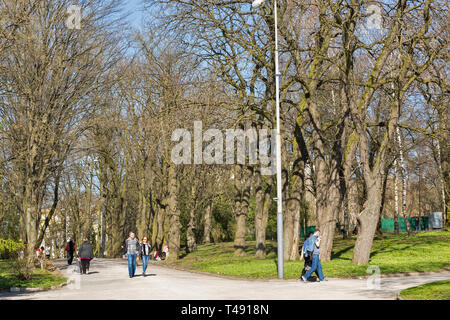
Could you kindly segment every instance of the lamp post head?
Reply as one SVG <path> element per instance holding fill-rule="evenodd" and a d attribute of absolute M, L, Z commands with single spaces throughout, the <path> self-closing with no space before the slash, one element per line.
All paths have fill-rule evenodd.
<path fill-rule="evenodd" d="M 263 4 L 265 0 L 254 0 L 252 3 L 252 8 L 257 8 Z"/>

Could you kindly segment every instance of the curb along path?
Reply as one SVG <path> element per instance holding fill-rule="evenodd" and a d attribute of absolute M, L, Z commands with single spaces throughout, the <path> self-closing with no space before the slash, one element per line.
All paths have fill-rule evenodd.
<path fill-rule="evenodd" d="M 127 269 L 127 261 L 119 259 L 93 259 L 89 275 L 80 275 L 75 273 L 67 266 L 60 267 L 62 274 L 70 280 L 75 281 L 75 285 L 66 285 L 55 290 L 34 292 L 6 293 L 0 293 L 0 299 L 12 299 L 103 300 L 151 299 L 156 300 L 300 300 L 304 299 L 323 300 L 333 299 L 337 300 L 398 299 L 398 294 L 400 290 L 430 282 L 450 279 L 450 272 L 444 272 L 426 275 L 416 275 L 381 278 L 377 289 L 371 289 L 367 279 L 331 279 L 327 282 L 313 283 L 305 283 L 293 280 L 278 281 L 234 279 L 229 279 L 208 275 L 173 269 L 157 263 L 151 263 L 148 268 L 146 277 L 141 276 L 142 268 L 141 263 L 136 272 L 136 277 L 129 279 Z"/>

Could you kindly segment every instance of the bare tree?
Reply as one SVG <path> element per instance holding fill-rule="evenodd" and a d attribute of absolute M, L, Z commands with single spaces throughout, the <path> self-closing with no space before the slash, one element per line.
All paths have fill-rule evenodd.
<path fill-rule="evenodd" d="M 0 106 L 0 112 L 6 123 L 5 135 L 8 142 L 11 163 L 15 176 L 14 180 L 22 190 L 20 195 L 21 227 L 27 240 L 27 252 L 31 256 L 40 237 L 38 227 L 41 217 L 41 208 L 49 179 L 54 175 L 63 164 L 73 145 L 83 129 L 81 125 L 83 119 L 90 114 L 91 106 L 82 97 L 88 96 L 99 84 L 99 80 L 114 62 L 117 55 L 117 34 L 113 33 L 112 27 L 116 21 L 105 22 L 114 12 L 118 1 L 84 2 L 87 14 L 83 17 L 83 32 L 67 29 L 65 24 L 68 1 L 46 1 L 42 0 L 29 15 L 24 16 L 28 22 L 15 28 L 14 36 L 16 40 L 4 49 L 1 69 L 7 71 L 2 73 L 2 83 L 6 84 L 5 95 Z"/>

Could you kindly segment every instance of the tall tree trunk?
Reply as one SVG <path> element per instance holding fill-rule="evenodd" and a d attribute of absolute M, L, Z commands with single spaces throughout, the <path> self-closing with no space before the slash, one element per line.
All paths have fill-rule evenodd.
<path fill-rule="evenodd" d="M 372 245 L 377 226 L 379 215 L 379 209 L 381 205 L 381 183 L 380 179 L 374 179 L 373 183 L 368 186 L 367 199 L 364 204 L 364 208 L 360 215 L 357 218 L 360 224 L 358 236 L 355 244 L 352 262 L 357 265 L 363 265 L 369 262 Z"/>
<path fill-rule="evenodd" d="M 343 239 L 350 237 L 350 216 L 353 208 L 354 202 L 354 198 L 351 193 L 352 193 L 356 186 L 355 178 L 353 178 L 353 165 L 356 153 L 357 147 L 357 136 L 355 132 L 352 132 L 349 137 L 346 148 L 344 153 L 343 176 L 345 186 L 344 193 L 343 207 L 344 215 L 344 224 Z"/>
<path fill-rule="evenodd" d="M 405 223 L 408 235 L 411 235 L 412 233 L 411 227 L 409 222 L 408 215 L 406 211 L 406 197 L 407 193 L 406 178 L 406 167 L 403 155 L 403 148 L 401 136 L 399 126 L 396 126 L 396 132 L 397 140 L 399 151 L 400 170 L 400 174 L 402 181 L 402 214 L 405 220 Z"/>
<path fill-rule="evenodd" d="M 271 191 L 272 178 L 270 177 L 266 180 L 266 185 L 263 183 L 265 182 L 260 173 L 260 171 L 255 171 L 256 179 L 256 190 L 255 195 L 256 199 L 255 220 L 255 234 L 256 246 L 255 259 L 264 259 L 266 256 L 266 231 L 268 219 L 269 208 L 271 203 L 271 199 L 270 195 Z"/>
<path fill-rule="evenodd" d="M 394 207 L 395 205 L 394 212 L 394 230 L 395 234 L 399 234 L 399 224 L 398 220 L 399 216 L 398 191 L 398 163 L 396 158 L 394 161 Z"/>
<path fill-rule="evenodd" d="M 44 239 L 46 231 L 53 216 L 56 210 L 58 204 L 59 198 L 58 199 L 59 193 L 59 184 L 61 173 L 61 169 L 59 169 L 55 178 L 55 183 L 53 195 L 53 203 L 49 213 L 46 217 L 46 218 L 42 227 L 38 238 L 34 246 L 36 247 L 40 245 Z M 89 194 L 89 206 L 90 204 L 90 192 Z"/>
<path fill-rule="evenodd" d="M 329 261 L 331 258 L 331 252 L 336 226 L 337 215 L 342 205 L 343 197 L 339 184 L 339 177 L 336 167 L 331 173 L 329 177 L 325 176 L 325 169 L 323 165 L 323 160 L 315 167 L 318 171 L 316 175 L 317 177 L 317 194 L 316 211 L 319 223 L 319 227 L 322 238 L 320 256 L 321 261 Z"/>
<path fill-rule="evenodd" d="M 207 205 L 205 210 L 204 223 L 204 244 L 209 244 L 211 240 L 211 220 L 212 206 L 212 202 L 211 200 L 207 202 Z"/>
<path fill-rule="evenodd" d="M 440 182 L 441 190 L 442 211 L 442 226 L 445 227 L 446 223 L 447 210 L 446 199 L 445 191 L 446 183 L 445 185 L 444 175 L 442 167 L 442 158 L 441 153 L 440 142 L 438 139 L 437 144 L 437 153 Z"/>
<path fill-rule="evenodd" d="M 194 252 L 196 249 L 196 245 L 197 247 L 194 231 L 196 227 L 195 219 L 196 203 L 196 199 L 195 201 L 196 194 L 195 185 L 194 182 L 191 186 L 191 201 L 189 213 L 190 218 L 189 221 L 187 231 L 187 247 L 186 249 L 188 253 L 190 252 Z"/>
<path fill-rule="evenodd" d="M 234 211 L 236 226 L 234 241 L 234 256 L 240 256 L 245 255 L 245 244 L 246 222 L 249 203 L 251 185 L 250 183 L 251 175 L 251 171 L 248 167 L 244 167 L 240 165 L 235 165 L 235 178 L 234 176 L 235 184 L 235 204 Z"/>
<path fill-rule="evenodd" d="M 349 219 L 350 221 L 349 212 L 349 206 L 348 195 L 347 193 L 344 201 L 343 212 L 343 239 L 345 239 L 349 238 Z"/>
<path fill-rule="evenodd" d="M 377 226 L 377 233 L 380 238 L 383 239 L 382 226 L 381 222 L 382 220 L 383 215 L 382 214 L 384 209 L 385 203 L 386 194 L 387 186 L 387 182 L 389 175 L 389 173 L 388 175 L 391 166 L 388 166 L 385 170 L 382 187 L 381 204 L 379 214 L 379 220 Z"/>
<path fill-rule="evenodd" d="M 154 232 L 152 238 L 152 242 L 154 243 L 154 247 L 159 250 L 161 250 L 163 244 L 164 238 L 164 224 L 166 212 L 166 207 L 160 204 L 158 204 L 158 206 L 156 210 L 156 216 L 154 220 L 153 228 Z"/>
<path fill-rule="evenodd" d="M 259 170 L 256 173 L 259 177 L 256 178 L 256 183 L 255 200 L 256 204 L 255 213 L 255 232 L 256 248 L 255 259 L 264 259 L 266 255 L 265 239 L 263 239 L 263 234 L 265 237 L 265 232 L 263 224 L 263 217 L 264 195 L 264 189 L 262 184 L 262 180 L 260 176 Z"/>
<path fill-rule="evenodd" d="M 145 180 L 146 182 L 145 176 L 142 176 L 141 179 L 139 188 L 138 205 L 138 214 L 137 227 L 137 231 L 140 237 L 147 235 L 149 231 L 148 228 L 149 219 L 148 214 L 146 194 L 147 190 Z"/>
<path fill-rule="evenodd" d="M 181 225 L 179 218 L 180 214 L 178 210 L 178 197 L 177 176 L 175 164 L 171 163 L 168 169 L 168 184 L 169 195 L 168 202 L 169 216 L 168 214 L 169 222 L 168 244 L 169 248 L 169 260 L 178 260 L 180 251 Z"/>
<path fill-rule="evenodd" d="M 302 194 L 303 186 L 301 177 L 296 174 L 292 176 L 290 186 L 287 187 L 285 193 L 288 197 L 285 197 L 286 201 L 285 211 L 283 224 L 284 226 L 284 260 L 289 261 L 293 261 L 297 259 L 299 254 L 298 245 L 299 245 L 300 223 L 300 215 L 302 200 Z"/>
<path fill-rule="evenodd" d="M 436 106 L 437 111 L 438 115 L 439 127 L 438 150 L 439 164 L 439 168 L 440 172 L 442 189 L 441 191 L 443 199 L 443 227 L 447 223 L 448 225 L 448 216 L 450 213 L 450 160 L 449 127 L 449 120 L 448 99 L 446 99 L 447 95 L 443 94 L 441 99 Z"/>
<path fill-rule="evenodd" d="M 25 195 L 23 199 L 22 206 L 25 217 L 24 221 L 25 225 L 26 235 L 26 255 L 28 258 L 28 263 L 31 264 L 31 259 L 33 259 L 35 254 L 35 249 L 37 237 L 37 226 L 36 222 L 40 217 L 39 207 L 37 198 L 36 194 L 36 190 L 33 185 L 31 177 L 27 182 L 25 186 Z"/>
<path fill-rule="evenodd" d="M 121 188 L 117 190 L 115 198 L 113 202 L 114 206 L 114 212 L 116 216 L 114 220 L 115 221 L 111 221 L 111 236 L 110 247 L 108 251 L 108 257 L 116 257 L 121 256 L 122 252 L 121 250 L 121 246 L 124 240 L 124 235 L 128 231 L 135 230 L 136 225 L 126 225 L 127 208 L 128 204 L 127 197 L 127 176 L 125 172 L 125 178 L 122 182 Z M 114 185 L 119 187 L 120 183 L 119 179 L 115 174 L 114 177 L 115 181 Z M 124 232 L 124 228 L 130 229 Z M 141 235 L 137 234 L 136 236 L 138 237 Z"/>
<path fill-rule="evenodd" d="M 299 255 L 299 249 L 300 227 L 300 217 L 301 205 L 302 199 L 301 192 L 297 190 L 293 194 L 293 196 L 295 203 L 293 210 L 293 219 L 292 236 L 290 245 L 287 257 L 287 260 L 294 261 L 298 259 Z"/>

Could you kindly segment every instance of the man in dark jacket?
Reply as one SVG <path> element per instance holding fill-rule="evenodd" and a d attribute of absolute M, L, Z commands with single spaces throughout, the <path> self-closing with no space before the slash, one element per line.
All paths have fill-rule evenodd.
<path fill-rule="evenodd" d="M 79 255 L 81 264 L 82 272 L 80 273 L 84 274 L 88 274 L 89 273 L 90 261 L 94 258 L 93 251 L 93 247 L 89 242 L 87 238 L 85 238 L 82 245 L 80 247 L 78 255 Z"/>
<path fill-rule="evenodd" d="M 139 241 L 135 236 L 136 235 L 132 232 L 129 233 L 129 238 L 125 240 L 124 246 L 123 247 L 124 257 L 127 256 L 128 260 L 128 266 L 129 276 L 130 278 L 134 277 L 136 268 L 136 260 L 141 250 L 141 247 Z"/>

